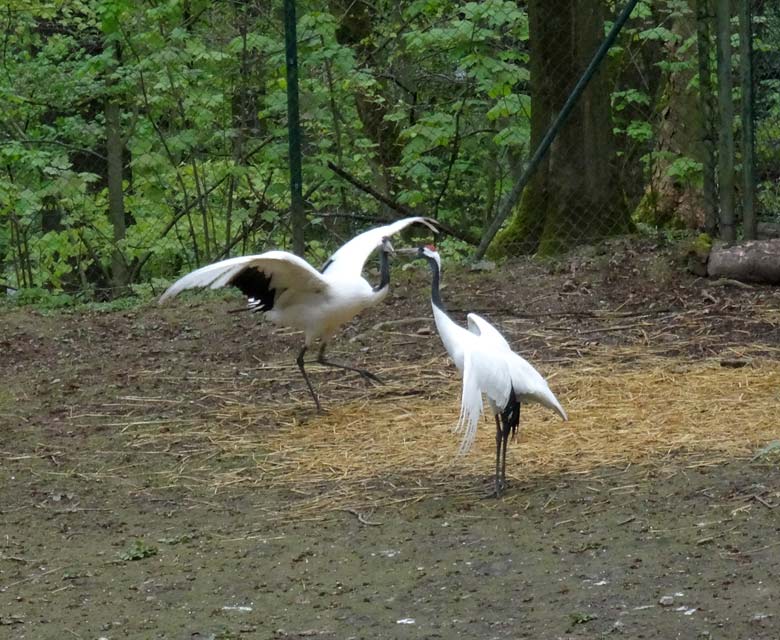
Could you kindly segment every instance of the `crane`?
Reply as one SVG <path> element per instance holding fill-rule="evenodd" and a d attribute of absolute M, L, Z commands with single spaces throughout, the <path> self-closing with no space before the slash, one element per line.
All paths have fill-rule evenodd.
<path fill-rule="evenodd" d="M 412 224 L 420 224 L 438 232 L 435 220 L 419 216 L 412 216 L 365 231 L 341 246 L 318 271 L 303 259 L 286 251 L 274 250 L 259 254 L 226 259 L 197 269 L 174 282 L 162 295 L 159 302 L 163 303 L 186 289 L 207 287 L 213 289 L 235 285 L 248 299 L 248 309 L 264 313 L 267 318 L 276 324 L 302 330 L 304 334 L 304 343 L 295 361 L 304 379 L 318 411 L 323 410 L 305 369 L 304 354 L 318 338 L 321 343 L 316 362 L 322 365 L 357 372 L 367 381 L 381 382 L 375 375 L 363 369 L 325 360 L 326 346 L 339 327 L 365 309 L 383 301 L 389 290 L 390 273 L 388 255 L 394 251 L 389 238 Z M 380 283 L 373 288 L 361 274 L 366 261 L 376 248 L 380 248 Z"/>
<path fill-rule="evenodd" d="M 432 272 L 431 303 L 436 326 L 443 345 L 463 377 L 460 416 L 455 430 L 464 432 L 460 447 L 460 454 L 466 453 L 473 443 L 483 407 L 483 393 L 487 396 L 489 406 L 495 418 L 496 428 L 496 460 L 494 494 L 498 497 L 506 486 L 506 452 L 509 435 L 516 435 L 519 424 L 521 402 L 534 401 L 556 412 L 563 420 L 567 420 L 567 415 L 544 379 L 533 366 L 513 351 L 501 333 L 487 321 L 475 313 L 467 314 L 468 330 L 455 323 L 447 314 L 440 295 L 441 260 L 439 254 L 431 244 L 414 249 L 398 250 L 405 253 L 412 252 L 428 261 Z"/>

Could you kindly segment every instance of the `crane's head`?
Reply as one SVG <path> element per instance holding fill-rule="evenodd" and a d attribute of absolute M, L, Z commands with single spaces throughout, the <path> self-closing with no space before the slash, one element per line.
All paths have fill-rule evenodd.
<path fill-rule="evenodd" d="M 436 264 L 441 269 L 441 260 L 438 252 L 434 245 L 429 244 L 427 245 L 423 245 L 417 248 L 407 248 L 398 250 L 399 253 L 410 254 L 414 255 L 415 257 L 425 259 Z"/>
<path fill-rule="evenodd" d="M 440 257 L 438 252 L 434 245 L 428 244 L 419 247 L 417 251 L 419 256 L 425 258 L 434 260 L 438 263 L 440 263 Z"/>
<path fill-rule="evenodd" d="M 381 241 L 381 251 L 387 254 L 394 254 L 395 251 L 390 241 L 390 236 L 384 236 Z"/>

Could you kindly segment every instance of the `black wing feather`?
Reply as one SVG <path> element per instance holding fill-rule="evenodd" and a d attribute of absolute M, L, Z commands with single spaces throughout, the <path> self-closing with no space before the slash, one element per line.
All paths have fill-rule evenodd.
<path fill-rule="evenodd" d="M 268 311 L 273 308 L 276 297 L 276 289 L 271 286 L 271 281 L 272 277 L 263 271 L 253 267 L 248 267 L 240 272 L 230 280 L 229 284 L 238 288 L 250 301 L 250 306 L 252 310 L 263 311 Z"/>

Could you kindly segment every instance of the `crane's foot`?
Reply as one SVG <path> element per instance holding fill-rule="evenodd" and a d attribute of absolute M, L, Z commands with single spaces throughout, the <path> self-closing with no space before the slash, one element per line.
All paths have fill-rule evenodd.
<path fill-rule="evenodd" d="M 501 497 L 503 493 L 506 488 L 506 482 L 499 479 L 494 479 L 492 489 L 487 492 L 483 497 L 483 499 L 496 499 Z"/>
<path fill-rule="evenodd" d="M 374 374 L 366 370 L 351 366 L 332 362 L 319 358 L 313 362 L 315 362 L 321 365 L 353 372 L 358 374 L 368 383 L 373 383 L 381 385 L 385 383 L 381 379 Z"/>
<path fill-rule="evenodd" d="M 366 370 L 358 369 L 354 370 L 361 375 L 366 382 L 375 384 L 380 385 L 385 385 L 384 381 L 374 374 Z"/>

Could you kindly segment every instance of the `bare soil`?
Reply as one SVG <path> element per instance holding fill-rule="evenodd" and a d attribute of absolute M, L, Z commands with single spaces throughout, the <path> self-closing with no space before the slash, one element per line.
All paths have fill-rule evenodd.
<path fill-rule="evenodd" d="M 153 304 L 122 311 L 43 312 L 5 308 L 0 315 L 0 637 L 17 639 L 396 638 L 776 638 L 780 637 L 780 466 L 772 451 L 709 466 L 676 451 L 642 466 L 595 468 L 584 474 L 559 474 L 514 480 L 502 499 L 480 499 L 493 469 L 481 477 L 459 478 L 455 463 L 450 486 L 416 500 L 383 501 L 377 510 L 364 508 L 379 489 L 367 484 L 361 505 L 301 513 L 292 508 L 303 489 L 277 484 L 253 467 L 240 469 L 243 482 L 217 487 L 196 480 L 204 471 L 231 464 L 205 447 L 214 410 L 231 402 L 276 404 L 300 416 L 301 430 L 317 418 L 293 364 L 301 336 L 260 323 L 255 315 L 227 312 L 242 305 L 237 297 L 192 295 L 163 308 Z M 721 358 L 725 366 L 749 366 L 753 358 L 775 359 L 780 350 L 777 289 L 698 279 L 686 274 L 672 251 L 649 242 L 618 241 L 549 264 L 522 259 L 487 273 L 448 268 L 443 294 L 455 319 L 475 310 L 502 324 L 515 347 L 542 370 L 548 365 L 574 367 L 587 355 L 641 342 L 651 353 L 675 359 Z M 430 318 L 425 271 L 394 269 L 394 290 L 385 304 L 362 315 L 332 344 L 332 357 L 378 370 L 389 362 L 425 362 L 442 354 Z M 167 447 L 140 446 L 129 434 L 129 424 L 160 424 L 183 415 L 202 430 L 198 449 L 178 440 Z M 366 398 L 366 406 L 390 400 L 355 376 L 311 369 L 326 410 L 346 398 Z M 408 485 L 426 488 L 426 476 L 397 476 Z M 274 430 L 278 419 L 271 413 L 258 429 Z M 458 376 L 442 359 L 442 376 Z M 395 381 L 414 392 L 415 380 Z M 458 396 L 433 400 L 458 403 Z"/>

